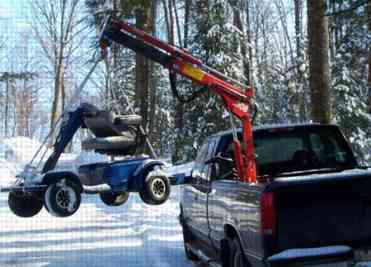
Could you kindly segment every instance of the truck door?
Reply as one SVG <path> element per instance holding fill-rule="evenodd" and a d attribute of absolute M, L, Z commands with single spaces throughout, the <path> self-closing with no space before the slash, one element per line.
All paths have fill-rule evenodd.
<path fill-rule="evenodd" d="M 209 142 L 202 147 L 199 157 L 197 157 L 192 175 L 193 182 L 192 185 L 193 200 L 192 201 L 192 217 L 193 223 L 192 227 L 198 232 L 200 238 L 208 242 L 209 234 L 209 226 L 207 212 L 207 202 L 208 194 L 210 191 L 210 166 L 204 163 L 212 157 L 215 147 L 216 143 L 214 140 L 210 140 Z"/>
<path fill-rule="evenodd" d="M 225 238 L 225 232 L 224 225 L 227 224 L 237 227 L 239 214 L 244 214 L 243 208 L 240 197 L 246 194 L 246 192 L 240 192 L 246 188 L 246 187 L 238 181 L 234 168 L 235 168 L 234 164 L 226 163 L 219 163 L 221 164 L 210 165 L 210 169 L 217 168 L 217 171 L 214 170 L 211 176 L 209 199 L 208 201 L 209 209 L 210 237 L 215 244 L 220 244 L 221 239 Z M 232 137 L 228 138 L 224 138 L 228 140 L 223 142 L 222 151 L 218 151 L 222 157 L 233 159 L 234 154 L 233 149 Z"/>
<path fill-rule="evenodd" d="M 206 156 L 207 152 L 207 144 L 204 144 L 198 152 L 193 168 L 191 177 L 191 181 L 190 185 L 185 185 L 183 192 L 183 208 L 185 220 L 187 225 L 192 228 L 193 232 L 198 231 L 197 224 L 199 224 L 198 219 L 198 213 L 200 212 L 200 208 L 198 204 L 199 194 L 200 194 L 199 190 L 199 186 L 200 170 L 203 161 Z"/>

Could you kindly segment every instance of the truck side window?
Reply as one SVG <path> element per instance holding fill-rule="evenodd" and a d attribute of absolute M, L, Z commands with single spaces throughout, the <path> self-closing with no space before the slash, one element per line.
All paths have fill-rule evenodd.
<path fill-rule="evenodd" d="M 195 163 L 197 165 L 203 164 L 205 160 L 208 150 L 208 145 L 207 143 L 203 145 L 202 146 L 196 158 Z"/>
<path fill-rule="evenodd" d="M 209 142 L 207 156 L 206 155 L 205 161 L 213 157 L 214 155 L 216 144 L 217 142 L 214 140 L 213 140 Z"/>
<path fill-rule="evenodd" d="M 216 147 L 217 142 L 214 140 L 209 140 L 209 142 L 203 145 L 202 146 L 196 158 L 193 172 L 192 176 L 195 178 L 195 182 L 193 184 L 194 187 L 199 190 L 204 190 L 205 186 L 208 186 L 209 184 L 210 179 L 211 171 L 210 165 L 204 163 L 206 162 L 206 161 L 214 156 L 214 151 Z"/>
<path fill-rule="evenodd" d="M 203 145 L 202 145 L 201 149 L 200 149 L 195 161 L 194 167 L 193 171 L 192 176 L 195 180 L 192 183 L 194 187 L 198 187 L 196 186 L 201 182 L 201 178 L 206 175 L 205 174 L 204 171 L 205 165 L 204 163 L 207 155 L 208 149 L 208 145 L 207 143 Z"/>

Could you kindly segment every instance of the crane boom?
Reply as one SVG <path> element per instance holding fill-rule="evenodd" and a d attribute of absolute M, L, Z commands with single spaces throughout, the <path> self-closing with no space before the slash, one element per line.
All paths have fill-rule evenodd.
<path fill-rule="evenodd" d="M 242 147 L 236 133 L 233 138 L 234 146 L 234 153 L 237 172 L 241 180 L 246 182 L 253 183 L 257 181 L 255 157 L 253 141 L 251 111 L 251 100 L 253 96 L 253 91 L 250 85 L 243 89 L 243 85 L 207 66 L 199 59 L 195 57 L 187 51 L 169 44 L 143 31 L 138 29 L 124 21 L 109 17 L 104 25 L 103 34 L 100 40 L 100 45 L 104 52 L 112 41 L 120 44 L 160 64 L 169 70 L 173 75 L 177 74 L 187 78 L 200 85 L 202 85 L 212 92 L 220 96 L 227 110 L 242 121 L 244 150 Z"/>

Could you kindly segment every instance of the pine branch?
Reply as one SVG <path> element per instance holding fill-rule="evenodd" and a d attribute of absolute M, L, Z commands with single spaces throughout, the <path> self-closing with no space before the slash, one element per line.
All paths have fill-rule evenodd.
<path fill-rule="evenodd" d="M 367 3 L 371 2 L 371 0 L 358 0 L 358 1 L 348 8 L 337 11 L 336 12 L 328 13 L 324 14 L 327 16 L 336 16 L 353 11 L 367 4 Z"/>

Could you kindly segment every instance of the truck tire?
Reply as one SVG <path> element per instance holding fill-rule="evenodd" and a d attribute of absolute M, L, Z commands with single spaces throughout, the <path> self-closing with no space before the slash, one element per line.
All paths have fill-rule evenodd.
<path fill-rule="evenodd" d="M 239 240 L 238 237 L 236 237 L 232 239 L 228 239 L 229 255 L 227 262 L 228 265 L 222 267 L 243 267 L 250 266 L 245 256 L 243 251 Z"/>
<path fill-rule="evenodd" d="M 143 189 L 139 192 L 139 194 L 143 202 L 150 205 L 160 205 L 167 201 L 168 197 L 169 199 L 171 185 L 169 179 L 165 176 L 150 176 L 145 180 Z"/>
<path fill-rule="evenodd" d="M 125 192 L 119 193 L 107 192 L 105 193 L 100 193 L 100 197 L 103 203 L 107 205 L 108 206 L 120 206 L 127 202 L 127 201 L 129 197 L 129 193 Z"/>
<path fill-rule="evenodd" d="M 57 182 L 49 185 L 44 196 L 44 204 L 48 212 L 52 215 L 56 217 L 67 217 L 73 215 L 78 209 L 81 203 L 81 193 L 78 185 L 68 179 L 62 179 Z"/>
<path fill-rule="evenodd" d="M 10 192 L 8 196 L 8 204 L 11 211 L 16 215 L 23 218 L 27 218 L 32 217 L 38 214 L 41 210 L 43 206 L 43 202 L 39 199 L 37 195 L 31 194 L 27 194 L 15 192 Z"/>

